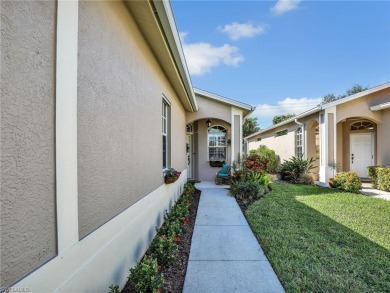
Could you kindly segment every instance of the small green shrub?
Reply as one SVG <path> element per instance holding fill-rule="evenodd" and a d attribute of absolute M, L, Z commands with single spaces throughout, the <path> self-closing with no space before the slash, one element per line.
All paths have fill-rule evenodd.
<path fill-rule="evenodd" d="M 390 167 L 378 166 L 371 166 L 369 167 L 368 168 L 368 175 L 369 177 L 372 181 L 372 186 L 375 188 L 386 191 L 390 191 Z"/>
<path fill-rule="evenodd" d="M 159 236 L 164 236 L 170 237 L 181 236 L 183 231 L 183 226 L 182 228 L 181 222 L 182 218 L 176 217 L 178 218 L 168 218 L 169 213 L 168 215 L 167 213 L 164 218 L 165 218 L 164 224 L 159 228 L 156 228 L 157 234 Z"/>
<path fill-rule="evenodd" d="M 390 191 L 390 167 L 379 167 L 381 168 L 377 168 L 377 188 L 384 191 Z"/>
<path fill-rule="evenodd" d="M 305 174 L 301 176 L 298 181 L 299 184 L 312 185 L 314 184 L 313 178 L 309 175 L 307 174 Z"/>
<path fill-rule="evenodd" d="M 154 238 L 149 248 L 149 252 L 152 257 L 156 259 L 159 265 L 164 265 L 164 266 L 168 265 L 177 257 L 178 253 L 178 245 L 173 241 L 173 237 L 168 237 L 164 235 L 162 235 Z"/>
<path fill-rule="evenodd" d="M 119 288 L 119 285 L 113 285 L 113 284 L 109 286 L 109 290 L 110 289 L 109 293 L 119 293 L 121 292 Z"/>
<path fill-rule="evenodd" d="M 259 182 L 251 181 L 235 181 L 231 183 L 230 188 L 230 193 L 237 199 L 242 201 L 243 200 L 247 200 L 252 201 L 256 200 L 265 195 L 266 191 L 266 190 L 265 186 L 260 184 Z"/>
<path fill-rule="evenodd" d="M 355 193 L 359 193 L 362 187 L 361 181 L 357 173 L 355 172 L 339 172 L 334 178 L 334 179 L 333 183 L 335 187 L 345 191 Z"/>
<path fill-rule="evenodd" d="M 250 153 L 252 155 L 258 155 L 261 159 L 263 161 L 267 160 L 266 168 L 266 172 L 271 173 L 276 173 L 277 171 L 278 162 L 278 158 L 274 150 L 269 149 L 264 145 L 260 145 L 258 149 L 254 150 L 251 150 Z"/>
<path fill-rule="evenodd" d="M 368 168 L 367 166 L 368 172 L 368 176 L 372 181 L 372 186 L 373 188 L 377 188 L 377 168 L 380 166 L 369 166 Z"/>
<path fill-rule="evenodd" d="M 263 173 L 265 172 L 268 161 L 266 158 L 262 158 L 258 155 L 257 154 L 255 155 L 248 155 L 250 156 L 246 157 L 245 164 L 245 170 L 254 170 L 258 172 Z"/>
<path fill-rule="evenodd" d="M 245 181 L 257 182 L 261 184 L 261 185 L 268 186 L 270 182 L 270 179 L 268 174 L 266 173 L 261 173 L 251 170 L 253 171 L 247 171 L 242 174 L 242 180 Z"/>
<path fill-rule="evenodd" d="M 191 183 L 188 183 L 184 184 L 184 194 L 192 194 L 190 195 L 194 194 L 195 190 L 195 188 L 193 184 Z"/>
<path fill-rule="evenodd" d="M 291 182 L 294 183 L 300 183 L 300 178 L 304 175 L 310 173 L 310 169 L 311 170 L 316 167 L 312 164 L 316 161 L 313 158 L 303 159 L 303 156 L 295 157 L 294 155 L 291 159 L 287 160 L 283 161 L 285 162 L 280 166 L 279 172 L 282 180 L 286 180 Z"/>
<path fill-rule="evenodd" d="M 186 201 L 184 198 L 180 198 L 176 203 L 166 215 L 165 217 L 165 221 L 172 222 L 182 219 L 183 217 L 187 217 L 189 216 L 189 212 L 190 202 Z"/>
<path fill-rule="evenodd" d="M 140 293 L 151 292 L 156 293 L 162 288 L 164 283 L 163 280 L 163 276 L 159 273 L 157 259 L 147 256 L 145 256 L 135 267 L 130 269 L 130 274 L 128 279 L 133 281 L 135 285 L 135 291 Z"/>

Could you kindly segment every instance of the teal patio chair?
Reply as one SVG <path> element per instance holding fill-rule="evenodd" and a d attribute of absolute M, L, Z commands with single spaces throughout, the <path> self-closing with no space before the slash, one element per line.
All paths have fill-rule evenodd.
<path fill-rule="evenodd" d="M 215 184 L 218 185 L 223 184 L 221 183 L 228 184 L 230 183 L 230 172 L 231 168 L 229 165 L 225 164 L 223 164 L 222 168 L 216 175 L 215 180 Z"/>

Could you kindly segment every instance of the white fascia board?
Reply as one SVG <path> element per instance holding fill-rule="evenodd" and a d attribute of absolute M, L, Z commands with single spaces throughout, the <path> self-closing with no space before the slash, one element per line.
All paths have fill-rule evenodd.
<path fill-rule="evenodd" d="M 168 42 L 170 49 L 179 72 L 182 80 L 187 92 L 193 111 L 198 111 L 198 107 L 193 88 L 189 72 L 180 40 L 180 39 L 175 21 L 170 2 L 169 1 L 153 0 L 156 9 L 164 32 Z"/>
<path fill-rule="evenodd" d="M 214 100 L 242 109 L 253 112 L 255 109 L 256 108 L 250 105 L 237 101 L 224 97 L 218 95 L 202 90 L 195 88 L 194 89 L 195 94 L 200 95 L 200 96 Z"/>
<path fill-rule="evenodd" d="M 384 103 L 372 106 L 370 108 L 371 111 L 378 111 L 383 110 L 389 108 L 390 108 L 390 102 L 385 102 L 387 103 Z"/>
<path fill-rule="evenodd" d="M 348 102 L 355 99 L 360 98 L 367 95 L 374 93 L 387 88 L 390 88 L 390 82 L 387 82 L 387 83 L 380 85 L 374 87 L 364 91 L 358 93 L 329 103 L 322 105 L 322 108 L 325 109 L 344 103 Z"/>
<path fill-rule="evenodd" d="M 316 112 L 318 112 L 322 110 L 321 106 L 317 106 L 317 107 L 311 109 L 295 116 L 291 118 L 274 125 L 271 126 L 265 129 L 250 135 L 244 138 L 245 139 L 247 139 L 269 131 L 275 128 L 282 126 L 291 122 L 295 122 L 295 120 L 307 116 Z"/>

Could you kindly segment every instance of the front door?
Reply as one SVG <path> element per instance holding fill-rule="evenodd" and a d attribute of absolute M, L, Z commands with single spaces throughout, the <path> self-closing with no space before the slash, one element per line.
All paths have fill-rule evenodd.
<path fill-rule="evenodd" d="M 187 135 L 186 140 L 186 154 L 187 172 L 187 176 L 188 178 L 192 178 L 192 142 L 192 135 Z"/>
<path fill-rule="evenodd" d="M 367 177 L 367 167 L 374 165 L 374 133 L 361 133 L 357 134 L 351 134 L 350 139 L 350 171 L 356 171 L 359 177 Z"/>

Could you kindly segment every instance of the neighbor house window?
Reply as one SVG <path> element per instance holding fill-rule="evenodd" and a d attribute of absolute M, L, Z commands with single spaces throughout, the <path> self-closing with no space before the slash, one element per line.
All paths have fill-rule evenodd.
<path fill-rule="evenodd" d="M 288 129 L 287 129 L 280 131 L 275 133 L 275 134 L 277 137 L 287 135 L 288 131 Z"/>
<path fill-rule="evenodd" d="M 162 147 L 163 161 L 163 168 L 167 168 L 169 164 L 169 147 L 170 149 L 169 140 L 170 125 L 169 120 L 169 105 L 168 101 L 164 98 L 163 97 L 162 104 L 162 141 L 163 149 Z"/>
<path fill-rule="evenodd" d="M 221 126 L 213 126 L 208 129 L 208 153 L 209 161 L 219 161 L 226 160 L 226 129 Z"/>
<path fill-rule="evenodd" d="M 296 147 L 296 155 L 297 157 L 301 157 L 303 154 L 302 134 L 302 127 L 298 127 L 296 130 L 296 139 L 295 143 Z"/>

